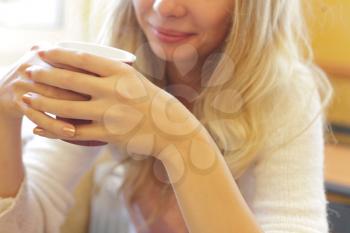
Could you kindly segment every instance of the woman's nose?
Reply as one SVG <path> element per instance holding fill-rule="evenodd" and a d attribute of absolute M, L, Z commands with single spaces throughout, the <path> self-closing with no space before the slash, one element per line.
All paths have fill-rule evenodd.
<path fill-rule="evenodd" d="M 155 0 L 153 4 L 153 8 L 155 12 L 164 17 L 181 17 L 185 15 L 186 13 L 186 9 L 183 3 L 180 2 L 182 1 L 176 0 Z"/>

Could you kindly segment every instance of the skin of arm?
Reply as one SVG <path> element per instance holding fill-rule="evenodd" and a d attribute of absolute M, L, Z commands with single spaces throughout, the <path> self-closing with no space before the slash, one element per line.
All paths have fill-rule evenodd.
<path fill-rule="evenodd" d="M 25 105 L 19 98 L 25 93 L 29 91 L 34 91 L 45 96 L 75 100 L 83 99 L 80 95 L 46 85 L 40 85 L 30 81 L 23 77 L 23 71 L 37 61 L 35 50 L 39 48 L 39 46 L 33 46 L 31 50 L 24 54 L 9 70 L 0 80 L 0 164 L 0 198 L 15 197 L 24 178 L 25 173 L 22 158 L 22 145 L 21 130 L 23 113 L 20 108 L 26 109 Z"/>
<path fill-rule="evenodd" d="M 177 201 L 189 232 L 194 233 L 231 232 L 254 233 L 262 232 L 242 196 L 218 147 L 205 129 L 186 108 L 176 101 L 172 112 L 180 119 L 186 119 L 186 123 L 179 127 L 168 125 L 167 121 L 162 119 L 163 105 L 174 99 L 168 94 L 163 92 L 141 77 L 147 91 L 155 102 L 147 101 L 139 105 L 133 105 L 146 115 L 150 106 L 154 107 L 151 112 L 156 116 L 157 121 L 153 122 L 160 128 L 181 138 L 181 140 L 170 140 L 160 134 L 156 134 L 153 156 L 162 161 L 173 187 Z M 92 101 L 81 102 L 61 101 L 35 94 L 27 98 L 33 120 L 41 128 L 45 129 L 41 135 L 52 138 L 67 139 L 64 135 L 54 133 L 52 125 L 60 123 L 53 119 L 49 119 L 41 115 L 40 111 L 47 112 L 69 118 L 78 118 L 94 119 L 92 109 L 105 113 L 104 104 L 110 111 L 110 104 L 116 105 L 120 100 L 115 98 L 115 89 L 110 90 L 110 84 L 122 79 L 117 74 L 123 73 L 124 80 L 136 80 L 135 71 L 120 63 L 89 54 L 75 53 L 63 49 L 54 48 L 38 53 L 46 62 L 64 64 L 99 74 L 104 78 L 97 79 L 73 72 L 51 68 L 46 70 L 38 67 L 28 69 L 29 73 L 28 77 L 34 81 L 74 91 L 92 95 Z M 98 117 L 94 124 L 85 126 L 76 126 L 75 135 L 68 138 L 75 140 L 96 140 L 109 142 L 117 147 L 129 138 L 116 137 L 114 133 L 106 130 L 103 119 L 99 121 Z M 155 132 L 153 126 L 148 121 L 144 121 L 144 125 L 135 133 L 139 136 Z M 120 121 L 124 124 L 130 123 L 130 114 L 121 114 L 116 112 L 120 120 L 115 122 L 109 122 L 115 128 L 121 128 Z M 145 140 L 135 140 L 133 147 L 143 148 Z M 175 134 L 189 131 L 195 130 L 184 137 Z M 66 106 L 59 109 L 53 106 Z M 96 112 L 96 116 L 101 116 L 100 112 Z M 100 94 L 98 87 L 102 90 Z"/>
<path fill-rule="evenodd" d="M 24 170 L 22 162 L 21 135 L 21 124 L 22 120 L 18 119 L 8 118 L 5 114 L 0 113 L 0 176 L 0 197 L 6 198 L 7 197 L 14 197 L 16 194 L 24 177 Z"/>
<path fill-rule="evenodd" d="M 263 232 L 259 226 L 241 194 L 239 189 L 226 164 L 221 153 L 208 133 L 204 129 L 196 135 L 190 143 L 185 143 L 176 150 L 168 150 L 161 159 L 167 171 L 170 181 L 178 180 L 172 183 L 173 189 L 189 232 L 194 233 L 210 233 L 215 232 L 230 233 L 234 232 L 247 233 L 259 233 Z M 198 146 L 193 149 L 190 147 L 197 143 L 203 146 Z M 200 160 L 196 159 L 200 157 Z"/>
<path fill-rule="evenodd" d="M 8 99 L 8 105 L 1 104 L 0 107 L 0 175 L 0 197 L 5 198 L 10 197 L 14 197 L 18 191 L 21 183 L 24 177 L 24 170 L 22 160 L 21 134 L 22 118 L 21 116 L 17 116 L 7 109 L 11 105 L 9 95 L 7 92 L 6 86 L 15 80 L 17 72 L 25 68 L 24 63 L 32 59 L 32 54 L 26 54 L 14 64 L 9 70 L 0 80 L 0 92 L 1 102 Z"/>

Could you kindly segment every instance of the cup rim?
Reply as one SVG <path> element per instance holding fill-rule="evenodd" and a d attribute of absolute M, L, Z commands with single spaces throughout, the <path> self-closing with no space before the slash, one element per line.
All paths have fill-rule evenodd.
<path fill-rule="evenodd" d="M 95 43 L 76 41 L 62 41 L 55 44 L 57 45 L 55 46 L 67 49 L 79 50 L 100 56 L 115 60 L 126 63 L 131 63 L 135 62 L 136 58 L 137 57 L 133 54 L 127 51 L 109 46 L 99 44 Z"/>

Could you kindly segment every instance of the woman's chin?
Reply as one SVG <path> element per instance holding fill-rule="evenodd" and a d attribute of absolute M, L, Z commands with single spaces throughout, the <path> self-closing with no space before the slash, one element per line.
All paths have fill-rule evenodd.
<path fill-rule="evenodd" d="M 176 54 L 176 57 L 172 51 L 164 56 L 164 54 L 159 54 L 155 53 L 157 57 L 164 61 L 173 63 L 177 64 L 186 63 L 191 63 L 196 62 L 198 58 L 197 54 L 185 54 L 187 53 L 180 54 Z"/>
<path fill-rule="evenodd" d="M 151 48 L 154 54 L 159 58 L 165 61 L 170 62 L 183 62 L 192 60 L 198 58 L 199 54 L 196 48 L 190 44 L 181 44 L 176 46 L 164 45 L 160 46 L 158 45 L 156 46 L 151 43 Z"/>

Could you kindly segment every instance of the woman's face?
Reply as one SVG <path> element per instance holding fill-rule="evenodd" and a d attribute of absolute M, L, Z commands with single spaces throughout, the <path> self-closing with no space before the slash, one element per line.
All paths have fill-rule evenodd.
<path fill-rule="evenodd" d="M 234 0 L 132 0 L 137 19 L 149 42 L 154 53 L 159 57 L 168 61 L 186 61 L 195 57 L 199 58 L 203 58 L 207 56 L 215 49 L 222 45 L 230 26 L 230 20 L 234 5 Z"/>

